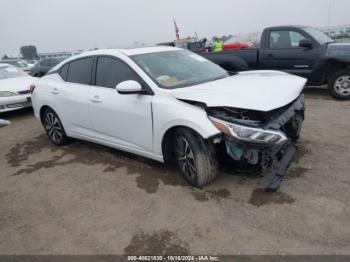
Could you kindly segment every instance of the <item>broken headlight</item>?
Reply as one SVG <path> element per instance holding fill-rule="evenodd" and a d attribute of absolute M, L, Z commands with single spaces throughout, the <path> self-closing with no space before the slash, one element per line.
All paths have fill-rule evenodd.
<path fill-rule="evenodd" d="M 258 128 L 249 127 L 232 123 L 221 120 L 213 117 L 209 117 L 213 124 L 223 133 L 234 138 L 239 140 L 253 143 L 268 144 L 279 144 L 286 141 L 287 139 L 286 135 L 282 131 L 266 130 Z"/>

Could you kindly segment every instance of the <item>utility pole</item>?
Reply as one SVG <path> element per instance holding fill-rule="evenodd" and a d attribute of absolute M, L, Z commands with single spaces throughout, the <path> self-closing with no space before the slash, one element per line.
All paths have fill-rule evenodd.
<path fill-rule="evenodd" d="M 329 6 L 328 21 L 328 31 L 330 31 L 331 20 L 332 12 L 332 0 L 329 0 Z"/>

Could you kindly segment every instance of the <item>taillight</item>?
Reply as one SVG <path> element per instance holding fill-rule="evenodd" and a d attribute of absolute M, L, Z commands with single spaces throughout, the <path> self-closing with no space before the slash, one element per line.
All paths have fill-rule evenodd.
<path fill-rule="evenodd" d="M 31 94 L 33 94 L 33 93 L 35 89 L 35 85 L 30 85 L 29 89 Z"/>

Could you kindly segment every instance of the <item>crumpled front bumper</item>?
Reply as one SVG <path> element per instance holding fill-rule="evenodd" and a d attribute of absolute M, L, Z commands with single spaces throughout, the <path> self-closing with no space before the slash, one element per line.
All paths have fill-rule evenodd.
<path fill-rule="evenodd" d="M 261 129 L 279 131 L 284 133 L 288 139 L 282 143 L 271 145 L 250 143 L 234 139 L 228 136 L 225 137 L 226 152 L 233 160 L 253 166 L 258 166 L 262 169 L 269 167 L 274 161 L 278 161 L 277 167 L 269 178 L 267 189 L 269 191 L 277 191 L 280 186 L 284 176 L 288 168 L 293 161 L 297 149 L 296 142 L 300 135 L 304 118 L 304 113 L 305 109 L 304 102 L 304 96 L 302 95 L 281 113 L 269 122 L 264 125 Z"/>
<path fill-rule="evenodd" d="M 287 142 L 282 151 L 283 155 L 281 160 L 275 170 L 273 171 L 271 176 L 270 176 L 268 184 L 266 188 L 268 192 L 275 192 L 279 189 L 286 172 L 293 161 L 296 153 L 297 148 L 295 144 L 292 142 Z"/>

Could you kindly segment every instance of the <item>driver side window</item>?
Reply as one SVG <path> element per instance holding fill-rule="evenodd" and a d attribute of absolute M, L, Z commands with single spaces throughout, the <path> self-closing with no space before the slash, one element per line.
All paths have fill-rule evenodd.
<path fill-rule="evenodd" d="M 96 73 L 96 86 L 111 88 L 115 88 L 118 84 L 124 81 L 130 80 L 134 80 L 140 82 L 140 80 L 134 71 L 127 65 L 123 62 L 117 59 L 109 57 L 99 57 L 97 62 Z"/>
<path fill-rule="evenodd" d="M 299 48 L 299 42 L 305 38 L 303 35 L 298 32 L 290 30 L 277 30 L 275 31 L 271 31 L 269 35 L 269 49 L 282 49 Z"/>

